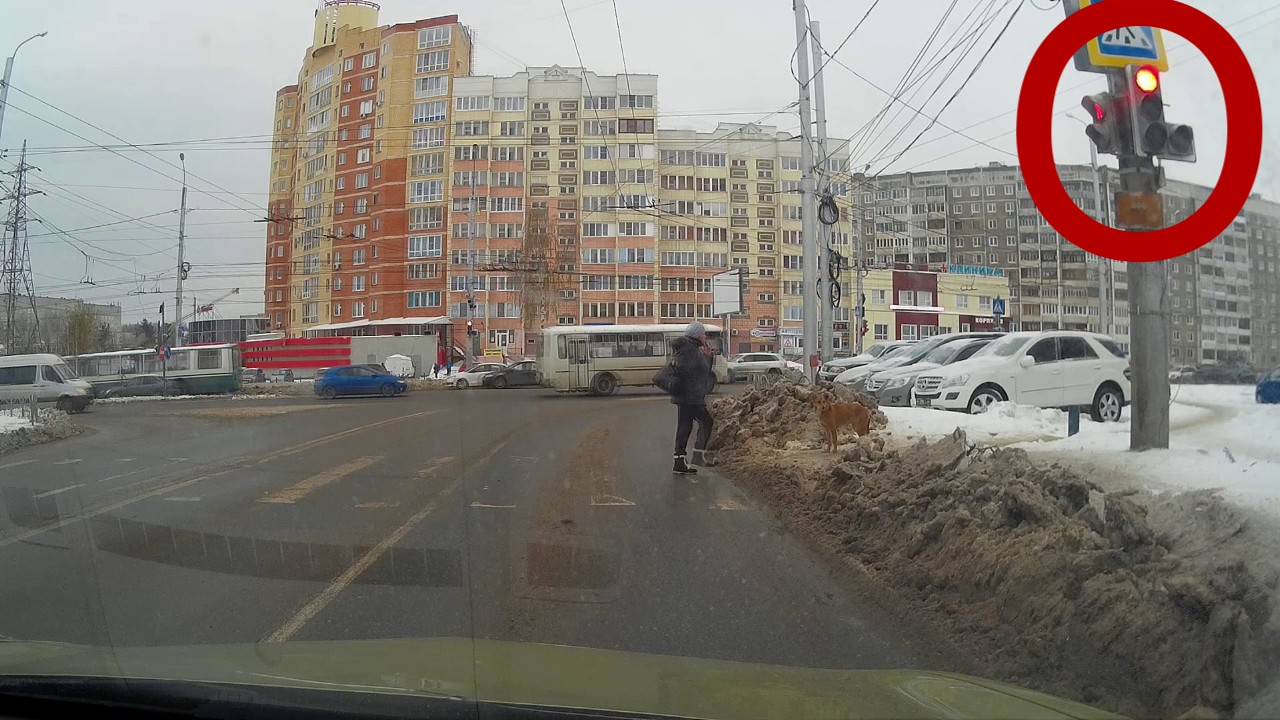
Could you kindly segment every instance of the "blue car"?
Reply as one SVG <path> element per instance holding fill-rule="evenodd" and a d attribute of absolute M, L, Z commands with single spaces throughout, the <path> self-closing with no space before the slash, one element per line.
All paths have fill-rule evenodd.
<path fill-rule="evenodd" d="M 400 378 L 391 374 L 381 367 L 372 365 L 354 365 L 325 369 L 316 376 L 313 387 L 315 394 L 330 400 L 341 395 L 380 395 L 384 397 L 392 397 L 408 392 L 408 385 Z"/>
<path fill-rule="evenodd" d="M 1269 373 L 1262 376 L 1257 383 L 1255 396 L 1258 403 L 1275 404 L 1280 404 L 1280 367 L 1277 367 Z"/>

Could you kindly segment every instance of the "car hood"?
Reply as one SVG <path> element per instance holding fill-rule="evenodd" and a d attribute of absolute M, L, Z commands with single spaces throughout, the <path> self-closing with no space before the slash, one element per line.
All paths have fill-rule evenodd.
<path fill-rule="evenodd" d="M 971 372 L 977 369 L 989 369 L 1009 363 L 1012 358 L 993 356 L 972 358 L 943 366 L 936 367 L 923 373 L 932 376 L 941 376 L 946 377 Z"/>
<path fill-rule="evenodd" d="M 920 362 L 911 365 L 889 369 L 875 374 L 873 377 L 878 380 L 887 380 L 896 377 L 916 375 L 940 367 L 938 364 L 929 362 Z"/>
<path fill-rule="evenodd" d="M 794 718 L 800 716 L 855 718 L 983 718 L 987 717 L 1118 718 L 1087 706 L 1000 683 L 949 673 L 907 670 L 820 670 L 550 645 L 461 638 L 271 643 L 127 648 L 102 648 L 51 643 L 0 641 L 0 692 L 6 675 L 34 678 L 97 677 L 251 686 L 268 698 L 270 688 L 357 692 L 361 694 L 456 698 L 485 702 L 601 710 L 685 718 Z"/>

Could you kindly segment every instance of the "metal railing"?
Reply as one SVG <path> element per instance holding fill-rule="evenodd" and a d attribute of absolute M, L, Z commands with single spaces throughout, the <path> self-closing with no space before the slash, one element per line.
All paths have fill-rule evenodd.
<path fill-rule="evenodd" d="M 16 417 L 28 420 L 34 425 L 39 421 L 40 413 L 36 394 L 28 397 L 9 399 L 0 399 L 0 415 L 5 415 L 11 417 Z"/>

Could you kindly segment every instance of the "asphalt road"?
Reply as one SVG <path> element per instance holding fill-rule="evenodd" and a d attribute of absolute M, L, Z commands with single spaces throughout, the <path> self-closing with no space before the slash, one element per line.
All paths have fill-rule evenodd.
<path fill-rule="evenodd" d="M 772 516 L 726 479 L 704 471 L 695 480 L 670 473 L 674 409 L 663 397 L 641 391 L 606 399 L 547 395 L 540 390 L 419 392 L 404 398 L 174 401 L 97 406 L 75 419 L 88 430 L 83 436 L 0 457 L 0 636 L 118 646 L 455 636 L 471 636 L 811 667 L 961 669 L 927 629 L 901 621 L 828 572 L 803 544 L 782 532 Z"/>

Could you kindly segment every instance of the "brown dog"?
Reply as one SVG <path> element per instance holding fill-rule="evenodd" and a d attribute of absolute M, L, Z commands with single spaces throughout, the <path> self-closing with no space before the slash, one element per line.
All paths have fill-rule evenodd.
<path fill-rule="evenodd" d="M 815 396 L 811 402 L 817 408 L 820 421 L 827 437 L 827 452 L 835 453 L 838 449 L 838 432 L 841 427 L 850 424 L 859 436 L 867 436 L 870 430 L 871 414 L 870 409 L 859 403 L 840 403 L 825 392 Z"/>

